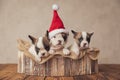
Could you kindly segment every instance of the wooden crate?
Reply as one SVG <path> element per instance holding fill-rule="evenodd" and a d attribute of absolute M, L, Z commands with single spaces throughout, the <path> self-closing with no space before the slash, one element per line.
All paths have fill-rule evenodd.
<path fill-rule="evenodd" d="M 87 53 L 83 58 L 76 60 L 72 60 L 74 59 L 67 58 L 57 55 L 52 58 L 46 62 L 42 64 L 39 64 L 33 61 L 28 57 L 27 57 L 23 54 L 22 53 L 22 57 L 19 57 L 18 70 L 19 73 L 24 73 L 28 75 L 32 75 L 45 76 L 68 76 L 83 75 L 89 74 L 98 73 L 98 60 L 91 60 L 89 56 L 88 55 Z"/>

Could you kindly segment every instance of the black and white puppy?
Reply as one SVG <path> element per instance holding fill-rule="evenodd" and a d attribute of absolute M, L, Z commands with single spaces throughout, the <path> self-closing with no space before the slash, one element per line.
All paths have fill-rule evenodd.
<path fill-rule="evenodd" d="M 74 42 L 71 48 L 71 50 L 77 54 L 78 56 L 80 52 L 80 48 L 81 49 L 89 48 L 89 43 L 90 45 L 91 36 L 95 33 L 91 32 L 93 33 L 83 32 L 77 32 L 73 30 L 70 31 L 73 33 L 74 37 Z"/>
<path fill-rule="evenodd" d="M 61 32 L 63 33 L 59 33 L 54 36 L 50 39 L 50 49 L 49 53 L 52 54 L 56 53 L 54 52 L 61 49 L 63 49 L 63 53 L 66 55 L 70 54 L 70 51 L 66 48 L 65 47 L 66 42 L 67 42 L 68 35 L 69 34 L 65 33 Z"/>
<path fill-rule="evenodd" d="M 48 52 L 50 48 L 49 44 L 49 40 L 48 39 L 47 34 L 43 37 L 36 38 L 30 35 L 28 37 L 31 39 L 32 43 L 31 47 L 29 48 L 29 52 L 34 55 L 37 61 L 41 61 L 41 57 L 47 57 L 49 55 Z"/>

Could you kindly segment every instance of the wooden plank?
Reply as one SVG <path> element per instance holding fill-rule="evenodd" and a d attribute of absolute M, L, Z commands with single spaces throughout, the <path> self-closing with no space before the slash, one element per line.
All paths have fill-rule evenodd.
<path fill-rule="evenodd" d="M 43 64 L 39 64 L 38 69 L 39 67 L 39 74 L 38 75 L 43 77 L 44 75 L 45 77 L 45 63 Z"/>
<path fill-rule="evenodd" d="M 57 75 L 60 76 L 64 76 L 65 73 L 64 72 L 65 69 L 63 68 L 65 68 L 64 61 L 65 58 L 61 56 L 58 56 L 57 59 Z"/>
<path fill-rule="evenodd" d="M 31 59 L 25 56 L 25 74 L 30 75 L 30 66 L 31 62 L 30 64 L 31 61 L 29 60 Z"/>
<path fill-rule="evenodd" d="M 81 67 L 82 70 L 80 75 L 84 75 L 85 73 L 85 69 L 84 71 L 85 66 L 84 61 L 84 56 L 81 60 L 83 61 L 81 61 L 82 65 L 81 63 L 82 69 Z"/>
<path fill-rule="evenodd" d="M 58 76 L 57 73 L 58 66 L 57 65 L 57 56 L 55 56 L 55 57 L 51 59 L 51 65 L 50 63 L 51 67 L 50 65 L 51 69 L 51 76 Z"/>
<path fill-rule="evenodd" d="M 79 75 L 80 73 L 80 68 L 81 70 L 80 66 L 81 67 L 80 63 L 81 65 L 81 60 L 79 59 L 80 60 L 75 60 L 76 62 L 76 70 L 75 75 Z"/>
<path fill-rule="evenodd" d="M 82 59 L 79 59 L 78 62 L 79 63 L 78 66 L 78 73 L 79 71 L 78 75 L 81 75 L 82 73 Z"/>
<path fill-rule="evenodd" d="M 18 61 L 17 72 L 20 73 L 21 73 L 21 57 L 20 56 L 21 52 L 19 50 L 18 53 Z"/>
<path fill-rule="evenodd" d="M 35 63 L 34 64 L 33 71 L 34 69 L 33 74 L 38 76 L 39 74 L 39 64 Z"/>
<path fill-rule="evenodd" d="M 18 67 L 17 72 L 20 73 L 24 73 L 25 71 L 25 56 L 23 52 L 22 51 L 18 51 Z"/>
<path fill-rule="evenodd" d="M 69 76 L 72 76 L 77 75 L 78 71 L 78 67 L 77 62 L 79 61 L 75 60 L 71 60 L 72 65 L 71 66 L 71 75 Z"/>
<path fill-rule="evenodd" d="M 67 58 L 65 58 L 64 65 L 64 75 L 66 76 L 70 76 L 71 72 L 71 59 Z"/>
<path fill-rule="evenodd" d="M 29 65 L 29 69 L 30 75 L 34 75 L 34 66 L 35 62 L 31 59 L 29 57 L 29 62 L 30 60 L 28 67 Z"/>
<path fill-rule="evenodd" d="M 45 76 L 51 76 L 51 62 L 52 60 L 51 59 L 45 63 Z"/>
<path fill-rule="evenodd" d="M 95 73 L 98 73 L 99 72 L 98 65 L 98 60 L 96 60 L 95 63 Z"/>
<path fill-rule="evenodd" d="M 72 77 L 59 77 L 59 80 L 74 80 L 74 78 Z"/>
<path fill-rule="evenodd" d="M 18 51 L 18 61 L 17 72 L 20 73 L 21 73 L 21 53 L 22 52 Z"/>
<path fill-rule="evenodd" d="M 98 60 L 91 60 L 91 65 L 92 73 L 98 73 Z"/>
<path fill-rule="evenodd" d="M 87 69 L 86 74 L 91 74 L 91 60 L 88 56 L 87 58 L 87 67 L 86 65 Z"/>

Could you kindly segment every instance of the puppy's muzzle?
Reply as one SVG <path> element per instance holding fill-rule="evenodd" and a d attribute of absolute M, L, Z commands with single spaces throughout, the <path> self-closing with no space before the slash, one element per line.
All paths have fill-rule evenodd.
<path fill-rule="evenodd" d="M 45 51 L 41 51 L 41 55 L 42 57 L 46 57 L 49 56 L 48 52 L 44 50 Z"/>
<path fill-rule="evenodd" d="M 42 56 L 45 56 L 45 53 L 41 53 Z"/>
<path fill-rule="evenodd" d="M 60 40 L 58 40 L 58 45 L 61 45 L 62 41 Z"/>
<path fill-rule="evenodd" d="M 86 47 L 87 43 L 85 43 L 84 42 L 83 47 Z"/>

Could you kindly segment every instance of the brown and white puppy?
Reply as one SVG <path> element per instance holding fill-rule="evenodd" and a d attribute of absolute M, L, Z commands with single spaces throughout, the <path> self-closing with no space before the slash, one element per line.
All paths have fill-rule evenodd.
<path fill-rule="evenodd" d="M 73 32 L 74 38 L 74 42 L 71 48 L 71 50 L 77 54 L 78 56 L 80 52 L 80 48 L 81 49 L 89 48 L 89 43 L 90 45 L 91 36 L 95 33 L 91 32 L 93 33 L 83 32 L 78 32 L 71 30 L 72 34 Z"/>
<path fill-rule="evenodd" d="M 58 50 L 63 49 L 63 53 L 66 55 L 70 54 L 70 51 L 66 48 L 64 47 L 67 41 L 68 35 L 69 34 L 65 33 L 61 32 L 63 33 L 59 33 L 54 36 L 50 39 L 50 49 L 49 53 L 51 54 L 55 54 L 53 53 Z"/>
<path fill-rule="evenodd" d="M 48 52 L 50 48 L 49 44 L 49 40 L 48 39 L 47 34 L 43 37 L 36 38 L 30 35 L 28 37 L 31 39 L 32 43 L 31 47 L 29 48 L 29 52 L 34 55 L 37 61 L 41 61 L 41 57 L 47 57 L 49 55 Z"/>

